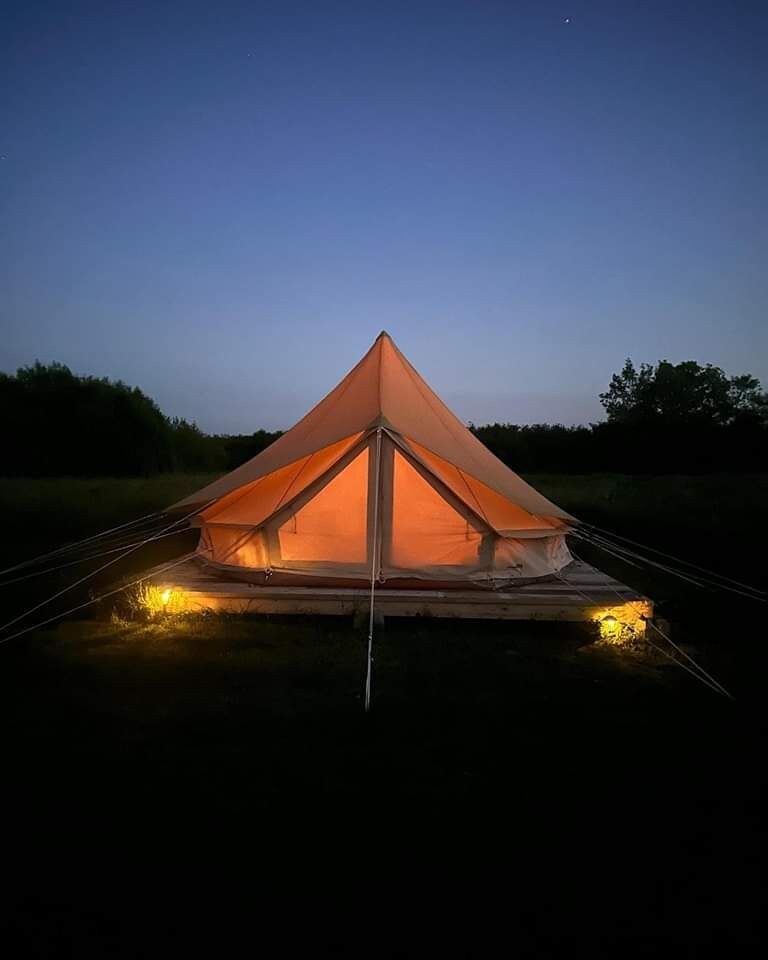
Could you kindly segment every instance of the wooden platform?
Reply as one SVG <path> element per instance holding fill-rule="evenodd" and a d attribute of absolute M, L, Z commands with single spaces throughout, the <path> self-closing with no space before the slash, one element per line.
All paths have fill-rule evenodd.
<path fill-rule="evenodd" d="M 653 605 L 650 600 L 586 563 L 577 561 L 561 572 L 562 579 L 553 579 L 496 591 L 484 589 L 436 590 L 376 588 L 375 609 L 379 615 L 403 617 L 417 616 L 480 619 L 600 621 L 609 616 L 644 630 L 643 616 L 653 617 Z M 360 615 L 369 611 L 370 593 L 368 589 L 335 588 L 310 586 L 264 586 L 231 580 L 191 559 L 169 571 L 152 577 L 148 582 L 160 592 L 169 611 L 178 612 L 210 611 L 231 613 Z"/>

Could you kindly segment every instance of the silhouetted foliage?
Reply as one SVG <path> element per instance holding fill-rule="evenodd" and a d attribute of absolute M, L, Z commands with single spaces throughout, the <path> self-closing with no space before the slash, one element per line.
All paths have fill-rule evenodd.
<path fill-rule="evenodd" d="M 216 435 L 207 435 L 195 424 L 180 418 L 172 418 L 168 421 L 171 432 L 171 441 L 173 453 L 173 465 L 175 470 L 187 472 L 223 472 L 229 469 L 228 463 L 227 446 L 229 438 Z"/>
<path fill-rule="evenodd" d="M 728 378 L 720 368 L 689 361 L 674 365 L 664 360 L 657 365 L 641 364 L 638 371 L 628 358 L 621 372 L 613 376 L 607 391 L 599 395 L 608 415 L 608 421 L 584 426 L 495 424 L 471 429 L 503 461 L 520 472 L 557 472 L 690 473 L 767 470 L 768 466 L 768 399 L 757 380 L 749 374 Z"/>
<path fill-rule="evenodd" d="M 503 461 L 519 472 L 584 472 L 592 457 L 592 433 L 590 427 L 539 424 L 529 425 L 519 425 L 507 423 L 496 423 L 478 427 L 470 425 L 471 431 Z M 582 464 L 584 469 L 579 469 L 573 464 Z"/>
<path fill-rule="evenodd" d="M 66 366 L 56 363 L 45 365 L 38 363 L 18 370 L 15 376 L 0 375 L 0 426 L 2 430 L 5 461 L 4 473 L 20 475 L 142 475 L 173 468 L 171 427 L 155 403 L 138 389 L 104 379 L 75 376 Z"/>
<path fill-rule="evenodd" d="M 621 372 L 612 376 L 608 391 L 599 395 L 610 423 L 645 424 L 728 426 L 737 423 L 765 422 L 768 405 L 768 395 L 761 390 L 760 382 L 749 374 L 728 378 L 722 369 L 709 364 L 702 366 L 693 360 L 674 364 L 663 360 L 657 365 L 641 364 L 638 371 L 628 357 Z"/>
<path fill-rule="evenodd" d="M 655 423 L 639 422 L 605 422 L 584 426 L 495 424 L 471 428 L 475 435 L 505 463 L 520 473 L 568 473 L 687 474 L 768 471 L 768 426 L 763 422 L 737 422 L 727 425 L 704 423 L 682 425 L 660 421 Z"/>
<path fill-rule="evenodd" d="M 638 371 L 629 359 L 601 396 L 609 419 L 587 426 L 493 424 L 470 428 L 497 456 L 518 472 L 587 473 L 692 473 L 768 471 L 768 399 L 757 380 L 749 375 L 728 378 L 719 368 L 695 363 L 641 365 Z M 222 472 L 233 469 L 260 452 L 282 434 L 259 429 L 250 435 L 207 435 L 195 424 L 179 418 L 166 418 L 153 401 L 137 388 L 104 379 L 76 376 L 63 364 L 33 364 L 12 375 L 0 374 L 0 427 L 3 436 L 0 474 L 12 476 L 141 476 L 163 471 Z"/>
<path fill-rule="evenodd" d="M 260 430 L 249 436 L 206 435 L 194 422 L 164 416 L 153 400 L 137 388 L 103 378 L 77 376 L 61 363 L 36 364 L 18 369 L 15 375 L 0 374 L 0 427 L 3 437 L 0 474 L 11 476 L 143 476 L 163 471 L 218 472 L 228 471 L 258 453 L 281 434 Z"/>
<path fill-rule="evenodd" d="M 225 438 L 226 469 L 230 471 L 259 453 L 282 435 L 282 431 L 270 432 L 260 429 L 250 435 L 238 435 Z"/>

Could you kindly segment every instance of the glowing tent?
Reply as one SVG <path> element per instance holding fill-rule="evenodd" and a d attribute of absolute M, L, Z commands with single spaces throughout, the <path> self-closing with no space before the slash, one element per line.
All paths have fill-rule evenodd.
<path fill-rule="evenodd" d="M 552 575 L 572 560 L 564 539 L 573 519 L 498 460 L 437 397 L 384 331 L 361 361 L 314 409 L 269 447 L 237 469 L 174 505 L 174 509 L 194 514 L 194 523 L 201 528 L 197 555 L 211 565 L 254 582 L 340 584 L 374 580 L 381 585 L 472 583 L 492 585 Z"/>

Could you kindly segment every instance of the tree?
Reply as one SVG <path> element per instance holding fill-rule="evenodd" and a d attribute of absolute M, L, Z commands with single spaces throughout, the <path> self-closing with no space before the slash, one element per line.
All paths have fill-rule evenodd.
<path fill-rule="evenodd" d="M 281 431 L 270 432 L 260 429 L 249 435 L 237 435 L 228 437 L 225 445 L 226 457 L 226 469 L 230 470 L 234 469 L 258 454 L 282 435 Z"/>
<path fill-rule="evenodd" d="M 171 431 L 174 469 L 192 472 L 222 472 L 227 468 L 226 451 L 226 438 L 215 435 L 206 435 L 195 422 L 189 422 L 182 418 L 172 417 L 167 420 Z"/>
<path fill-rule="evenodd" d="M 167 421 L 155 403 L 138 389 L 102 378 L 76 376 L 64 365 L 57 363 L 46 365 L 37 363 L 17 370 L 16 375 L 0 377 L 0 428 L 4 437 L 5 473 L 28 475 L 140 475 L 172 467 L 171 432 Z"/>
<path fill-rule="evenodd" d="M 709 364 L 703 366 L 693 360 L 675 364 L 662 360 L 655 366 L 643 363 L 637 370 L 631 359 L 627 359 L 621 372 L 612 376 L 607 392 L 599 394 L 609 421 L 613 423 L 639 424 L 663 421 L 669 425 L 702 424 L 725 426 L 741 421 L 766 422 L 768 400 L 757 379 L 748 374 L 728 378 L 722 369 Z"/>

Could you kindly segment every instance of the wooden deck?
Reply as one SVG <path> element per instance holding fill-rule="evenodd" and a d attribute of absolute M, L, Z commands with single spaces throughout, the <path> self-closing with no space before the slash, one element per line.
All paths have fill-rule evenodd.
<path fill-rule="evenodd" d="M 639 630 L 645 629 L 641 617 L 653 616 L 652 601 L 587 563 L 576 561 L 562 572 L 562 578 L 517 586 L 500 591 L 477 589 L 444 590 L 376 588 L 375 607 L 378 615 L 404 617 L 420 616 L 477 619 L 596 621 L 610 615 L 626 623 L 632 622 Z M 166 594 L 168 608 L 176 612 L 214 611 L 231 613 L 361 615 L 369 610 L 370 594 L 369 589 L 259 585 L 231 580 L 191 559 L 169 571 L 153 576 L 148 582 Z"/>

